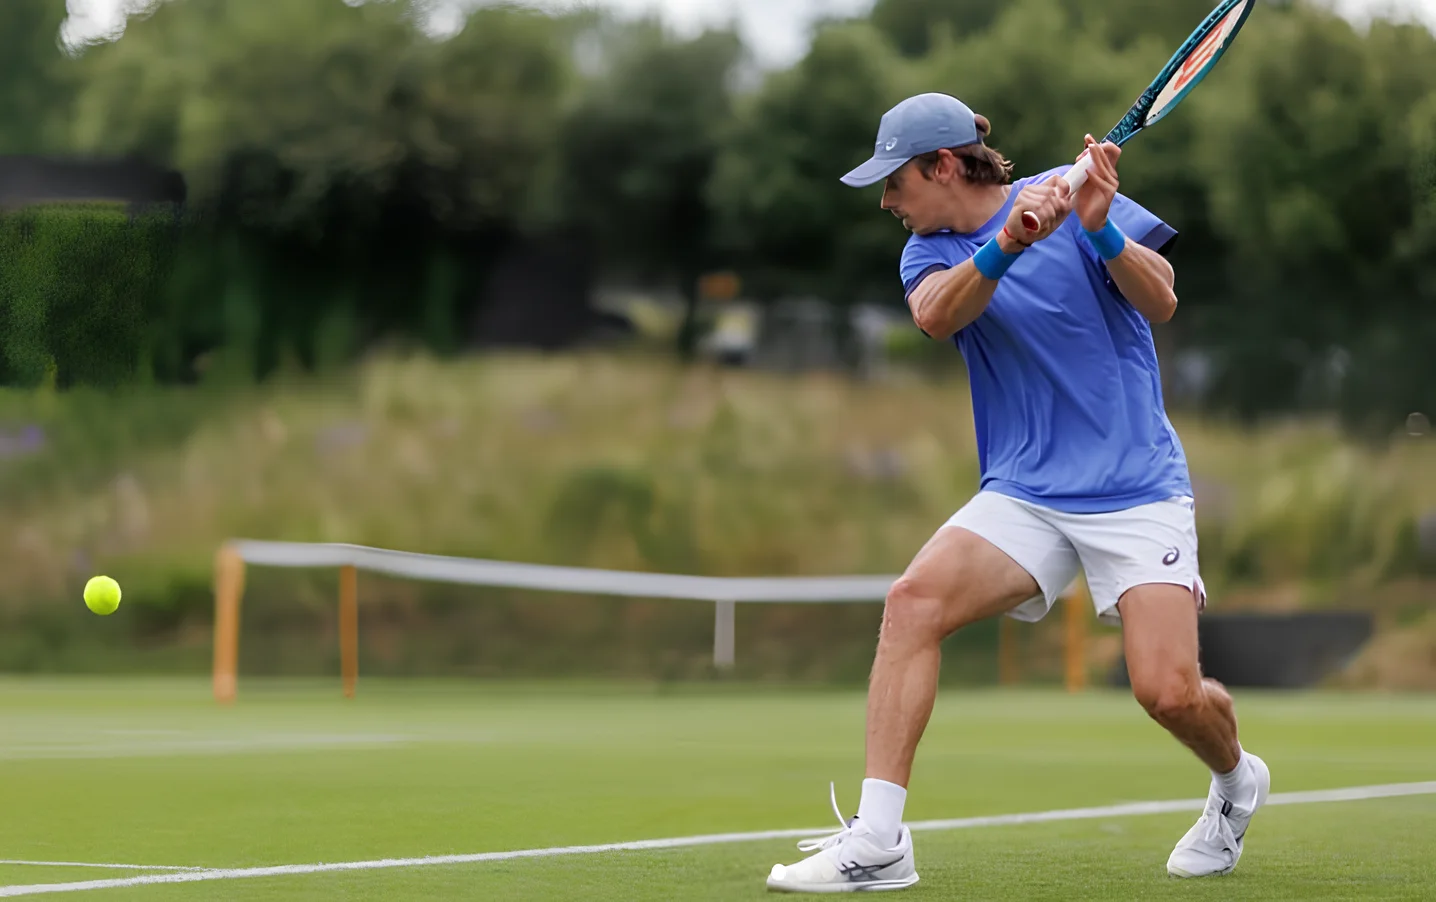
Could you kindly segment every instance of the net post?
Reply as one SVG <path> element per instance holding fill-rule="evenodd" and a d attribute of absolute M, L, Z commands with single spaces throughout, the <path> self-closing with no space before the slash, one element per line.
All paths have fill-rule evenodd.
<path fill-rule="evenodd" d="M 1069 694 L 1085 690 L 1087 683 L 1087 652 L 1088 610 L 1090 606 L 1089 592 L 1084 581 L 1068 593 L 1065 599 L 1065 685 Z"/>
<path fill-rule="evenodd" d="M 354 698 L 358 673 L 358 623 L 357 600 L 357 571 L 354 565 L 344 565 L 340 568 L 339 627 L 341 670 L 344 697 Z"/>
<path fill-rule="evenodd" d="M 719 600 L 715 602 L 714 657 L 714 667 L 720 670 L 731 670 L 735 662 L 735 602 Z"/>
<path fill-rule="evenodd" d="M 212 683 L 214 698 L 221 704 L 232 704 L 237 694 L 237 664 L 241 600 L 244 586 L 245 563 L 239 552 L 233 545 L 226 543 L 217 552 L 215 562 L 215 615 Z"/>
<path fill-rule="evenodd" d="M 1020 681 L 1020 668 L 1017 645 L 1017 623 L 1011 618 L 1003 615 L 999 620 L 998 650 L 999 682 L 1002 686 L 1015 685 Z"/>

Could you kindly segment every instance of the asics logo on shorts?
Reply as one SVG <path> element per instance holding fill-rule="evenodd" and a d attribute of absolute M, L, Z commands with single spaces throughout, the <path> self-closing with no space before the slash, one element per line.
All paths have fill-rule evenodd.
<path fill-rule="evenodd" d="M 1180 552 L 1176 547 L 1171 547 L 1166 555 L 1162 558 L 1162 563 L 1167 566 L 1171 566 L 1177 563 L 1180 558 Z"/>

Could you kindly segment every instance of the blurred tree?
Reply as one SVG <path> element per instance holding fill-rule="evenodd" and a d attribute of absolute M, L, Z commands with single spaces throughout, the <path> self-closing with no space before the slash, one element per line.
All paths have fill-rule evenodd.
<path fill-rule="evenodd" d="M 623 23 L 594 12 L 554 17 L 501 5 L 474 11 L 454 35 L 438 41 L 420 29 L 433 0 L 170 0 L 131 20 L 123 38 L 67 57 L 56 48 L 61 0 L 0 0 L 0 149 L 138 153 L 183 168 L 209 229 L 192 232 L 171 290 L 171 315 L 189 319 L 162 357 L 175 361 L 187 343 L 253 342 L 273 357 L 291 334 L 333 348 L 391 327 L 436 340 L 457 330 L 452 301 L 505 242 L 524 231 L 578 225 L 596 238 L 609 272 L 677 283 L 690 299 L 684 346 L 691 344 L 694 282 L 707 267 L 738 264 L 756 295 L 812 294 L 845 305 L 866 297 L 900 304 L 895 268 L 905 233 L 876 209 L 878 189 L 851 191 L 836 179 L 869 153 L 879 115 L 904 95 L 934 89 L 956 94 L 994 122 L 993 142 L 1027 175 L 1073 160 L 1084 133 L 1103 134 L 1208 10 L 1212 0 L 878 0 L 869 19 L 823 26 L 801 62 L 736 95 L 743 49 L 728 31 L 679 40 L 652 22 Z M 1366 32 L 1310 3 L 1264 0 L 1220 69 L 1172 116 L 1127 148 L 1122 188 L 1183 232 L 1174 254 L 1184 311 L 1172 328 L 1217 361 L 1215 405 L 1249 416 L 1294 409 L 1341 409 L 1352 426 L 1379 431 L 1414 408 L 1436 413 L 1436 68 L 1436 37 L 1423 28 L 1379 23 Z"/>
<path fill-rule="evenodd" d="M 92 48 L 84 56 L 87 77 L 75 124 L 76 145 L 84 150 L 140 153 L 181 166 L 191 181 L 193 204 L 215 233 L 210 251 L 195 246 L 185 278 L 191 298 L 206 283 L 210 294 L 228 299 L 191 315 L 205 321 L 206 334 L 231 335 L 243 321 L 258 371 L 266 370 L 289 352 L 309 361 L 321 354 L 326 323 L 361 342 L 382 333 L 422 334 L 432 345 L 453 346 L 461 329 L 459 299 L 479 282 L 488 257 L 517 231 L 545 157 L 555 142 L 562 98 L 571 84 L 566 20 L 514 8 L 478 9 L 458 33 L 437 42 L 419 28 L 423 4 L 204 0 L 174 0 L 132 20 L 121 41 Z"/>
<path fill-rule="evenodd" d="M 870 22 L 889 38 L 904 56 L 923 56 L 939 45 L 972 39 L 987 31 L 1011 5 L 994 3 L 989 0 L 877 0 L 870 15 Z M 1163 43 L 1168 57 L 1212 10 L 1215 0 L 1060 0 L 1061 20 L 1074 22 L 1083 27 L 1098 27 L 1115 49 L 1121 49 L 1138 40 L 1150 39 Z M 1045 24 L 1029 10 L 1020 18 L 1028 25 L 1039 28 Z"/>
<path fill-rule="evenodd" d="M 346 219 L 373 215 L 382 198 L 404 189 L 437 221 L 509 221 L 526 200 L 527 187 L 557 125 L 558 101 L 569 80 L 556 20 L 508 7 L 476 11 L 457 35 L 435 43 L 415 27 L 416 9 L 405 3 L 286 2 L 282 0 L 176 0 L 131 23 L 124 39 L 89 51 L 89 79 L 80 104 L 75 138 L 82 149 L 140 150 L 184 167 L 201 199 L 221 199 L 233 214 L 252 224 L 281 229 L 317 227 L 330 203 L 342 203 Z"/>
<path fill-rule="evenodd" d="M 1227 291 L 1206 319 L 1206 340 L 1222 352 L 1219 401 L 1247 415 L 1300 407 L 1328 407 L 1340 396 L 1351 424 L 1383 430 L 1403 418 L 1422 391 L 1430 401 L 1430 337 L 1419 323 L 1429 320 L 1431 307 L 1422 293 L 1431 286 L 1433 264 L 1426 231 L 1412 192 L 1429 146 L 1422 115 L 1436 86 L 1436 38 L 1422 28 L 1377 23 L 1365 37 L 1333 14 L 1298 6 L 1287 13 L 1268 12 L 1243 39 L 1263 47 L 1263 53 L 1233 54 L 1225 95 L 1203 97 L 1204 124 L 1196 160 L 1210 184 L 1212 224 L 1229 244 Z"/>
<path fill-rule="evenodd" d="M 1019 176 L 1073 161 L 1082 148 L 1083 134 L 1090 132 L 1100 137 L 1123 114 L 1160 66 L 1143 53 L 1113 53 L 1100 26 L 1075 20 L 1059 0 L 1013 0 L 984 34 L 939 44 L 918 65 L 924 89 L 950 92 L 993 121 L 991 142 L 1015 162 Z"/>
<path fill-rule="evenodd" d="M 0 5 L 0 153 L 25 153 L 50 152 L 63 146 L 73 89 L 71 61 L 60 50 L 59 29 L 67 14 L 65 0 L 4 0 Z"/>
<path fill-rule="evenodd" d="M 901 53 L 907 56 L 922 56 L 931 48 L 935 35 L 966 38 L 985 30 L 1000 11 L 1000 5 L 987 0 L 876 0 L 870 16 L 871 24 L 891 40 Z"/>
<path fill-rule="evenodd" d="M 588 47 L 590 75 L 558 138 L 560 201 L 564 217 L 583 226 L 598 240 L 611 264 L 652 280 L 675 281 L 687 302 L 679 340 L 680 352 L 690 354 L 696 340 L 697 279 L 713 261 L 710 209 L 703 194 L 719 151 L 720 136 L 731 115 L 731 80 L 742 53 L 741 40 L 731 31 L 708 31 L 690 40 L 675 39 L 654 21 L 624 25 L 607 24 L 592 30 Z"/>
<path fill-rule="evenodd" d="M 901 227 L 877 208 L 878 188 L 856 191 L 838 182 L 841 175 L 870 155 L 881 113 L 909 92 L 909 73 L 882 35 L 866 24 L 833 25 L 819 32 L 808 55 L 792 70 L 773 75 L 746 104 L 729 135 L 708 194 L 722 222 L 722 243 L 766 295 L 813 293 L 844 304 L 871 293 L 895 302 L 899 295 L 896 264 L 905 237 Z"/>
<path fill-rule="evenodd" d="M 1113 48 L 1122 49 L 1137 41 L 1147 40 L 1159 43 L 1164 49 L 1163 59 L 1168 58 L 1217 5 L 1216 0 L 1062 0 L 1062 5 L 1073 18 L 1085 24 L 1100 26 Z"/>

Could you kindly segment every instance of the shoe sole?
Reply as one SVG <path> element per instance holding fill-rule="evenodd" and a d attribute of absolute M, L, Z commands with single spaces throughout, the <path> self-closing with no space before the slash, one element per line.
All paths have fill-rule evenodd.
<path fill-rule="evenodd" d="M 891 880 L 860 882 L 820 884 L 786 884 L 768 879 L 767 888 L 775 892 L 821 894 L 852 892 L 870 892 L 893 891 L 909 888 L 919 882 L 919 876 L 915 874 L 908 880 Z"/>
<path fill-rule="evenodd" d="M 1258 784 L 1257 800 L 1252 815 L 1252 819 L 1266 802 L 1270 792 L 1270 775 L 1269 768 L 1262 759 L 1249 753 L 1255 767 Z M 1223 870 L 1201 874 L 1194 874 L 1168 866 L 1168 874 L 1172 877 L 1186 879 L 1197 879 L 1210 876 L 1226 876 L 1232 873 L 1240 859 L 1244 849 L 1244 832 L 1242 841 L 1238 842 L 1232 864 Z"/>

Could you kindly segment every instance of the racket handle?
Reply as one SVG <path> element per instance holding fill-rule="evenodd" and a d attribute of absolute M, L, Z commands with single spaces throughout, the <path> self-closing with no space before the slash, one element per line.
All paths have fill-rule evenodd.
<path fill-rule="evenodd" d="M 1091 152 L 1084 152 L 1071 169 L 1061 177 L 1069 184 L 1069 196 L 1076 193 L 1085 183 L 1092 164 Z M 1028 232 L 1035 232 L 1040 229 L 1041 224 L 1036 214 L 1030 211 L 1022 213 L 1022 225 Z"/>
<path fill-rule="evenodd" d="M 1063 177 L 1068 183 L 1070 190 L 1069 194 L 1075 194 L 1086 182 L 1088 172 L 1092 165 L 1092 158 L 1090 152 L 1085 152 L 1074 165 Z"/>

